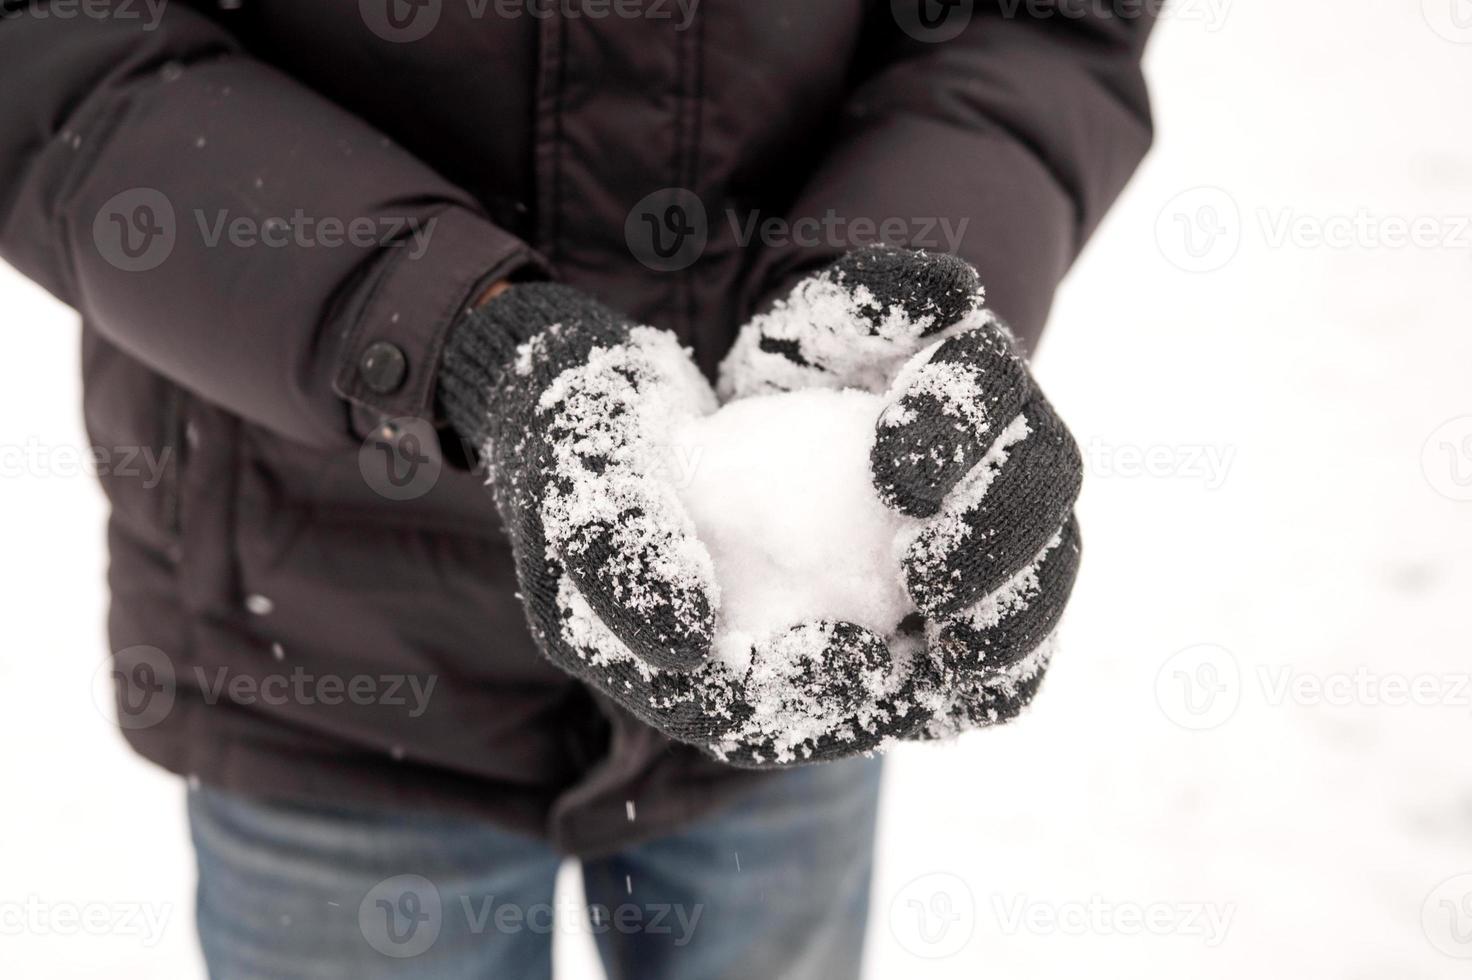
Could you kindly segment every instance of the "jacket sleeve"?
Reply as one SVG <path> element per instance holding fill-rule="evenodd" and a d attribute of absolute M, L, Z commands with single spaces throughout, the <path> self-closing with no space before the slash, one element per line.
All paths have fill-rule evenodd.
<path fill-rule="evenodd" d="M 84 315 L 104 337 L 202 398 L 305 444 L 332 446 L 351 436 L 349 403 L 360 403 L 372 416 L 431 415 L 437 358 L 451 320 L 478 284 L 536 264 L 527 246 L 489 222 L 469 196 L 367 124 L 246 53 L 222 22 L 176 3 L 164 4 L 155 24 L 139 24 L 138 3 L 90 0 L 88 17 L 47 17 L 47 0 L 0 0 L 0 192 L 0 256 Z"/>
<path fill-rule="evenodd" d="M 1141 3 L 1128 16 L 1052 3 L 1039 15 L 1015 0 L 978 0 L 944 8 L 969 19 L 958 35 L 938 42 L 914 25 L 900 26 L 892 14 L 917 4 L 876 4 L 872 66 L 851 90 L 834 138 L 794 203 L 790 227 L 836 217 L 849 232 L 768 249 L 756 264 L 754 303 L 849 248 L 876 240 L 888 218 L 888 242 L 957 252 L 979 268 L 990 303 L 1031 346 L 1041 332 L 1056 286 L 1149 147 L 1153 129 L 1139 60 L 1154 18 Z"/>

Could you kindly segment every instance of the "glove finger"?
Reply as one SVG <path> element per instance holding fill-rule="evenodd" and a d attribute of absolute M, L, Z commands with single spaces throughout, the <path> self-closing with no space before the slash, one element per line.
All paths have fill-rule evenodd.
<path fill-rule="evenodd" d="M 1011 666 L 952 686 L 947 704 L 936 711 L 934 718 L 911 736 L 919 741 L 950 738 L 970 730 L 1003 724 L 1016 718 L 1032 701 L 1041 687 L 1054 651 L 1054 638 L 1051 634 L 1033 651 Z"/>
<path fill-rule="evenodd" d="M 758 698 L 773 694 L 794 708 L 846 713 L 854 711 L 866 700 L 869 689 L 888 668 L 889 654 L 886 642 L 872 631 L 849 622 L 818 622 L 797 627 L 756 645 L 752 686 Z M 774 680 L 772 692 L 759 690 L 766 676 Z"/>
<path fill-rule="evenodd" d="M 551 474 L 541 502 L 541 516 L 551 557 L 559 559 L 591 608 L 628 647 L 651 666 L 673 670 L 689 669 L 706 657 L 713 635 L 717 591 L 712 563 L 672 485 L 657 475 L 672 426 L 680 419 L 714 408 L 709 388 L 671 334 L 635 327 L 626 342 L 592 351 L 585 364 L 558 375 L 542 397 L 541 415 L 547 426 L 546 461 L 537 465 Z"/>
<path fill-rule="evenodd" d="M 928 729 L 931 738 L 951 737 L 966 731 L 1003 724 L 1014 720 L 1033 701 L 1041 687 L 1046 673 L 1043 668 L 1018 677 L 1008 685 L 978 686 L 955 698 L 945 716 Z"/>
<path fill-rule="evenodd" d="M 928 628 L 930 650 L 950 678 L 974 678 L 1008 668 L 1038 648 L 1056 627 L 1069 598 L 1079 568 L 1081 544 L 1076 518 L 1071 515 L 1056 537 L 1025 568 L 979 602 Z"/>
<path fill-rule="evenodd" d="M 1079 492 L 1083 462 L 1073 439 L 1042 395 L 1035 392 L 1016 421 L 1010 424 L 989 453 L 948 499 L 941 512 L 919 530 L 902 559 L 908 590 L 920 611 L 932 618 L 943 618 L 982 599 L 1024 568 L 1061 527 Z"/>
<path fill-rule="evenodd" d="M 703 747 L 723 738 L 733 729 L 745 723 L 751 712 L 742 681 L 723 664 L 709 659 L 690 671 L 659 671 L 633 652 L 608 626 L 569 576 L 561 575 L 550 616 L 539 631 L 541 637 L 554 641 L 543 645 L 553 663 L 652 727 L 677 740 Z"/>
<path fill-rule="evenodd" d="M 651 666 L 671 670 L 689 670 L 707 655 L 714 635 L 713 577 L 705 550 L 695 538 L 663 523 L 644 507 L 632 506 L 620 511 L 613 520 L 595 520 L 578 527 L 563 543 L 563 558 L 568 573 L 595 612 L 628 647 Z"/>
<path fill-rule="evenodd" d="M 882 394 L 895 373 L 926 339 L 959 322 L 981 306 L 982 291 L 975 269 L 954 256 L 875 246 L 852 252 L 831 265 L 799 281 L 788 294 L 743 326 L 721 367 L 719 389 L 723 400 L 811 387 L 856 388 Z"/>
<path fill-rule="evenodd" d="M 860 302 L 860 314 L 872 335 L 893 332 L 901 323 L 905 334 L 920 338 L 933 336 L 960 321 L 980 305 L 983 292 L 977 271 L 964 260 L 954 255 L 880 245 L 853 250 L 821 272 L 851 290 L 864 289 L 869 296 Z"/>
<path fill-rule="evenodd" d="M 908 688 L 907 671 L 898 669 L 883 638 L 853 623 L 814 622 L 800 626 L 754 645 L 746 692 L 755 711 L 748 721 L 714 749 L 721 760 L 742 768 L 772 768 L 831 760 L 870 752 L 922 723 Z"/>
<path fill-rule="evenodd" d="M 570 577 L 562 576 L 550 633 L 558 641 L 549 648 L 554 662 L 665 735 L 697 747 L 713 757 L 746 768 L 776 768 L 863 753 L 929 719 L 910 707 L 882 639 L 866 629 L 847 623 L 816 623 L 800 626 L 752 647 L 750 664 L 740 668 L 715 657 L 686 672 L 654 670 L 615 635 Z"/>
<path fill-rule="evenodd" d="M 928 517 L 938 512 L 946 495 L 981 461 L 1005 425 L 1017 415 L 1033 390 L 1026 368 L 995 321 L 988 320 L 942 342 L 927 359 L 923 353 L 898 378 L 893 391 L 897 394 L 880 415 L 871 454 L 871 471 L 875 487 L 886 504 L 909 516 Z"/>

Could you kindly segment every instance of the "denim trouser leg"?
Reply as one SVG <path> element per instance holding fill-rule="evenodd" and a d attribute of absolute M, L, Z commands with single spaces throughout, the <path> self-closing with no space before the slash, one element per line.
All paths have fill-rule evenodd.
<path fill-rule="evenodd" d="M 678 834 L 639 845 L 609 858 L 583 864 L 587 901 L 600 917 L 613 917 L 612 927 L 595 932 L 601 957 L 612 980 L 684 980 L 688 978 L 770 978 L 776 980 L 843 980 L 858 976 L 868 909 L 880 768 L 878 759 L 858 759 L 795 770 L 765 784 L 735 806 Z M 618 907 L 631 904 L 641 912 L 643 928 L 618 929 Z M 650 928 L 652 910 L 667 910 L 663 929 Z"/>
<path fill-rule="evenodd" d="M 346 807 L 293 807 L 202 788 L 190 794 L 190 820 L 199 863 L 198 918 L 202 949 L 214 980 L 292 980 L 306 978 L 458 980 L 464 978 L 535 980 L 551 976 L 553 895 L 559 857 L 546 845 L 475 820 L 423 812 Z M 583 865 L 590 921 L 605 967 L 615 980 L 708 980 L 726 976 L 770 980 L 840 979 L 857 975 L 865 931 L 880 761 L 852 760 L 788 772 L 765 782 L 735 805 L 680 832 Z"/>
<path fill-rule="evenodd" d="M 476 821 L 409 811 L 285 807 L 202 788 L 190 794 L 189 814 L 199 864 L 198 929 L 210 976 L 216 980 L 254 980 L 422 978 L 426 980 L 544 980 L 551 976 L 550 912 L 559 857 L 547 846 Z M 546 928 L 497 929 L 494 914 L 507 901 L 526 911 L 539 904 L 547 910 Z"/>

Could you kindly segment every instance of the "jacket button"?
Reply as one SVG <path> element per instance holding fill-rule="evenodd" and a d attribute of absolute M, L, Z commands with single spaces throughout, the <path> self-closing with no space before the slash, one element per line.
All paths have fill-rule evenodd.
<path fill-rule="evenodd" d="M 402 350 L 392 343 L 380 341 L 372 344 L 364 350 L 358 365 L 359 373 L 366 387 L 374 393 L 382 395 L 390 394 L 401 386 L 407 373 L 407 360 Z"/>

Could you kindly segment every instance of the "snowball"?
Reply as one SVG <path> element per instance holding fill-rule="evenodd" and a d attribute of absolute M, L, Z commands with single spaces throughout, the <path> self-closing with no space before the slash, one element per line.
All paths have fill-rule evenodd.
<path fill-rule="evenodd" d="M 671 472 L 676 490 L 712 558 L 720 591 L 716 655 L 740 670 L 753 644 L 803 624 L 822 620 L 853 622 L 887 638 L 914 608 L 906 592 L 896 548 L 902 532 L 918 523 L 885 507 L 872 487 L 869 462 L 876 421 L 883 405 L 882 397 L 854 390 L 812 389 L 736 400 L 711 414 L 674 427 Z"/>

